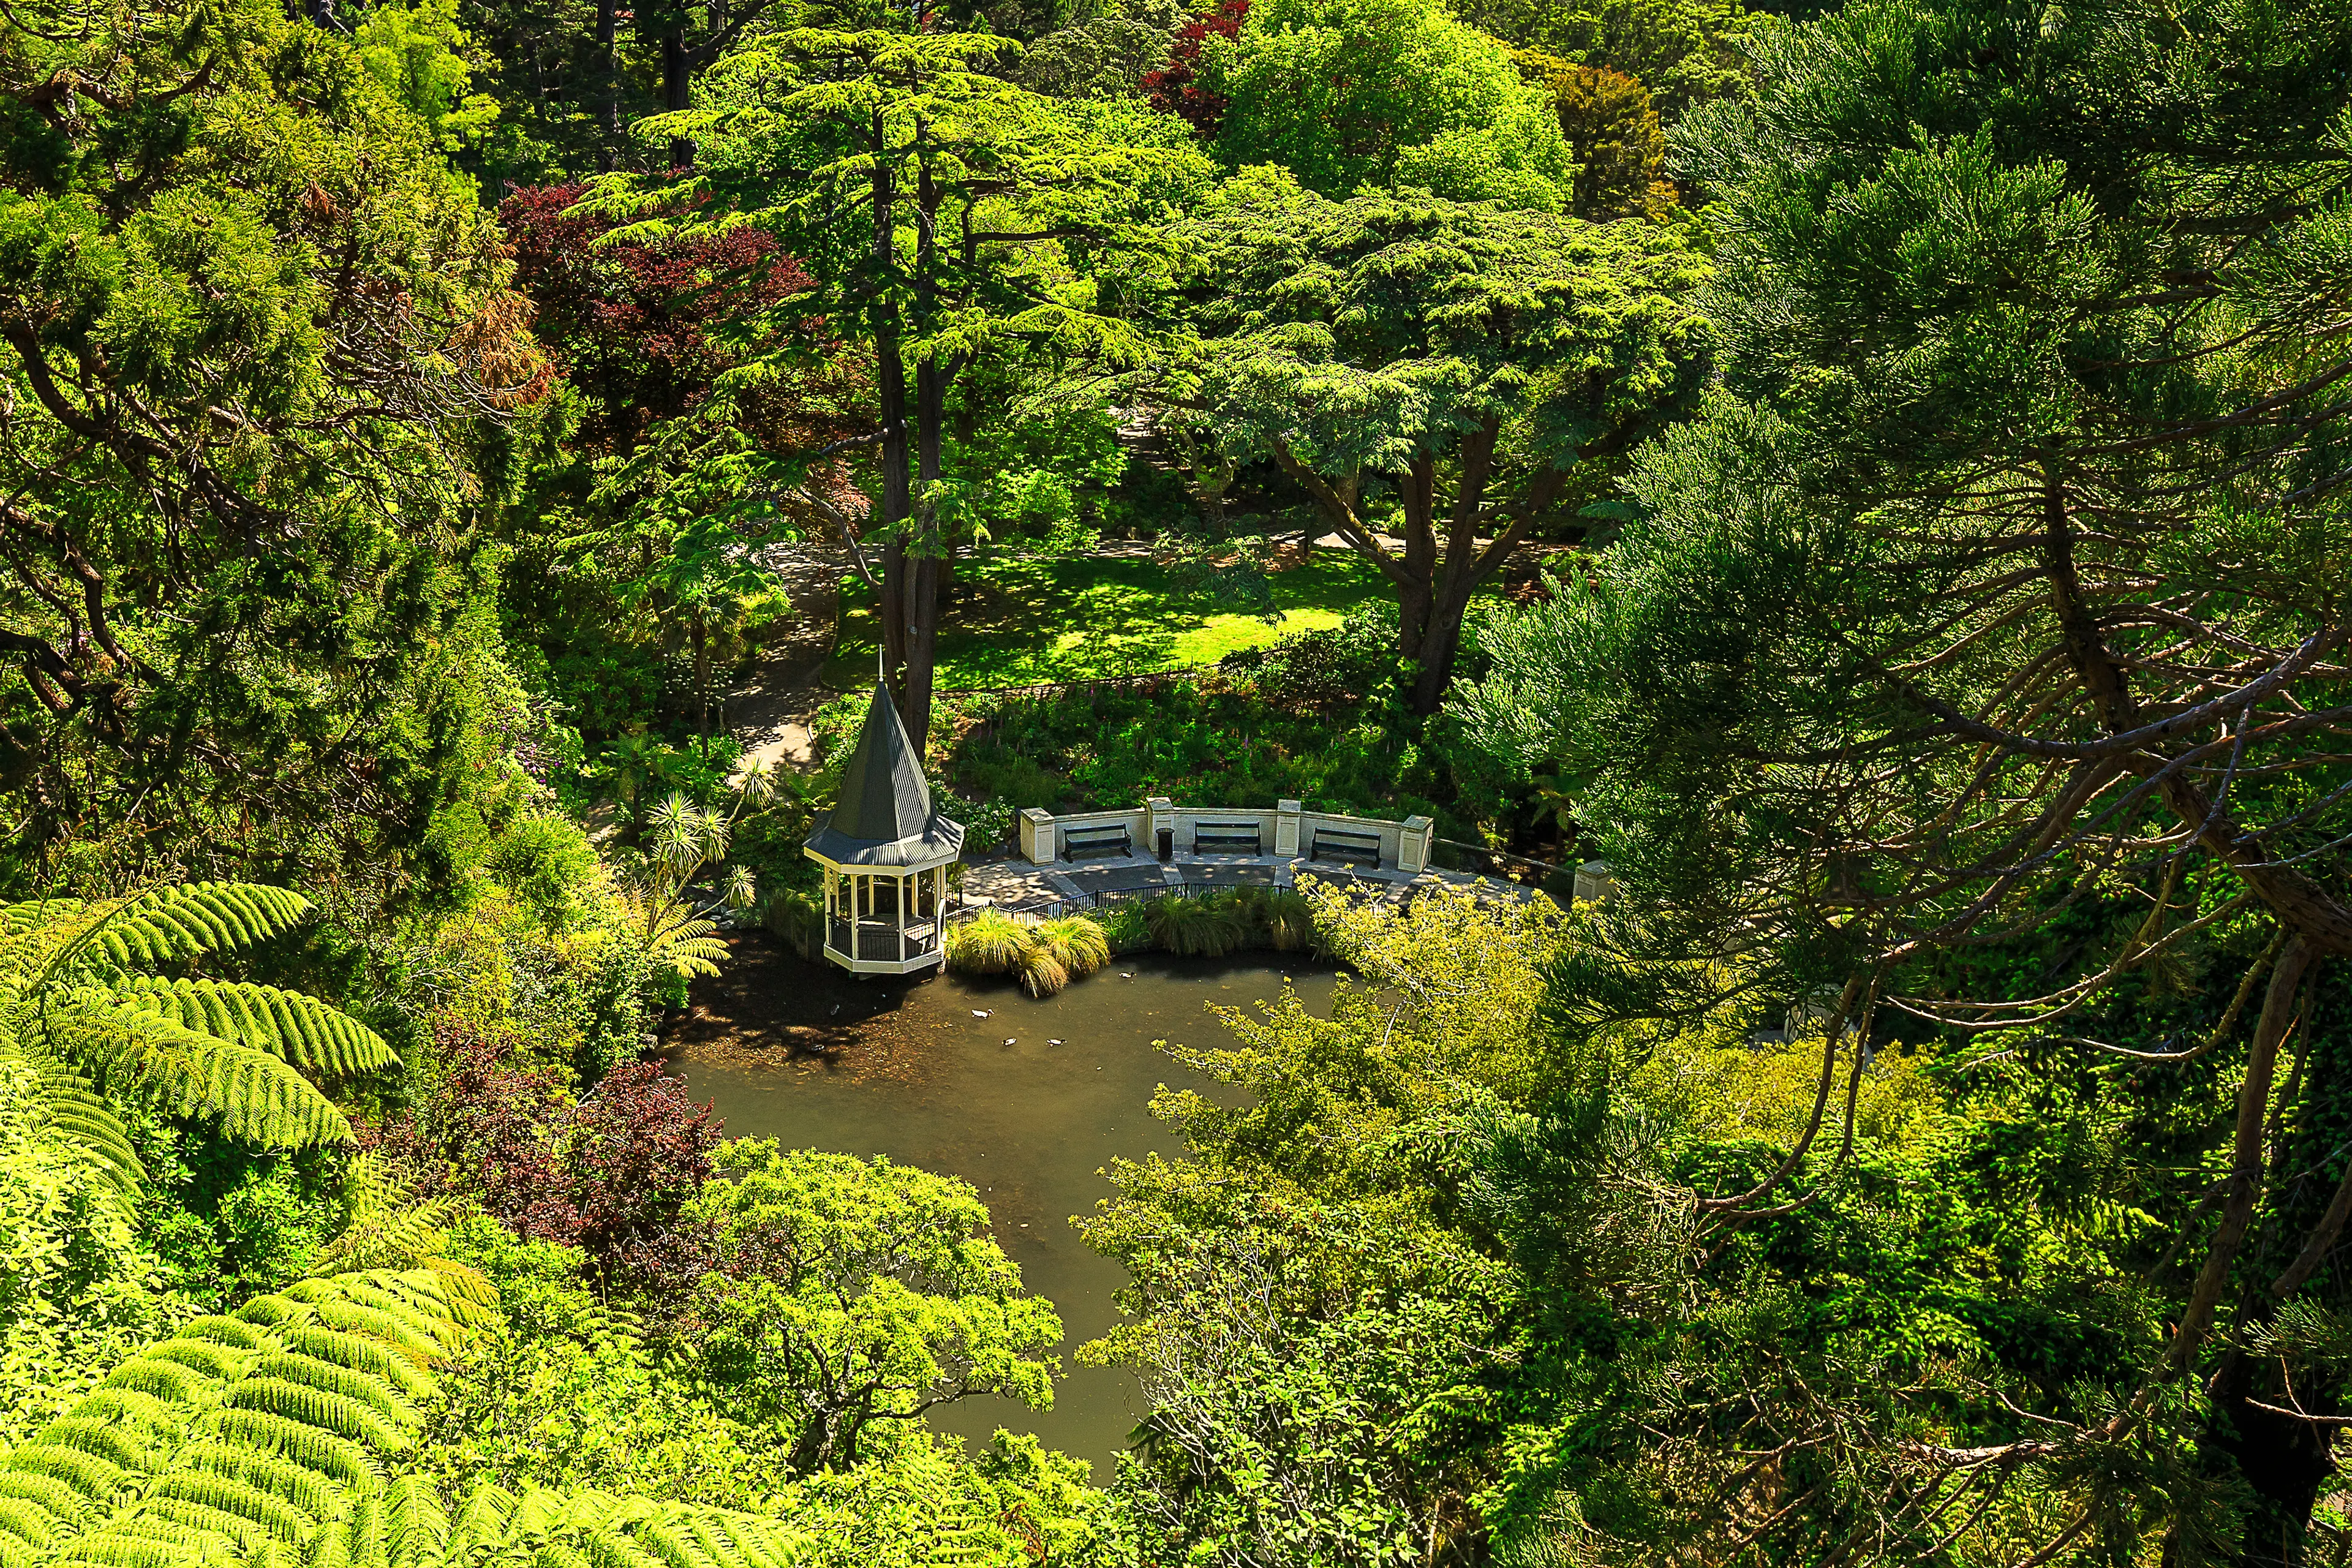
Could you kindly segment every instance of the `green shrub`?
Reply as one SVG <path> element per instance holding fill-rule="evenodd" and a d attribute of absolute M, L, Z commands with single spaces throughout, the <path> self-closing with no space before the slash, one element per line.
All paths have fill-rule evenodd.
<path fill-rule="evenodd" d="M 954 784 L 957 794 L 968 799 L 996 800 L 1015 810 L 1030 806 L 1050 808 L 1064 795 L 1063 779 L 1033 758 L 1002 743 L 983 742 L 964 749 L 957 759 Z"/>
<path fill-rule="evenodd" d="M 1072 915 L 1043 922 L 1034 931 L 1039 945 L 1075 979 L 1104 968 L 1111 957 L 1111 946 L 1103 926 L 1086 915 Z"/>
<path fill-rule="evenodd" d="M 1312 905 L 1307 898 L 1292 889 L 1276 889 L 1266 894 L 1259 902 L 1256 911 L 1270 947 L 1279 952 L 1307 951 L 1316 942 Z"/>
<path fill-rule="evenodd" d="M 1143 901 L 1121 900 L 1098 913 L 1095 918 L 1102 930 L 1112 952 L 1120 954 L 1150 947 L 1153 939 Z"/>
<path fill-rule="evenodd" d="M 1166 951 L 1184 956 L 1223 956 L 1242 946 L 1247 934 L 1246 923 L 1230 900 L 1174 894 L 1152 900 L 1145 906 L 1145 916 L 1154 944 Z"/>
<path fill-rule="evenodd" d="M 571 922 L 575 904 L 596 870 L 597 858 L 583 831 L 570 820 L 555 815 L 530 815 L 513 822 L 490 844 L 483 868 L 529 911 L 547 925 L 560 929 Z"/>
<path fill-rule="evenodd" d="M 762 918 L 767 930 L 804 960 L 819 957 L 824 938 L 824 914 L 821 895 L 807 889 L 772 889 L 763 900 Z"/>
<path fill-rule="evenodd" d="M 983 910 L 948 929 L 945 943 L 945 963 L 950 970 L 970 974 L 1000 975 L 1018 972 L 1036 944 L 1034 929 L 996 910 Z"/>

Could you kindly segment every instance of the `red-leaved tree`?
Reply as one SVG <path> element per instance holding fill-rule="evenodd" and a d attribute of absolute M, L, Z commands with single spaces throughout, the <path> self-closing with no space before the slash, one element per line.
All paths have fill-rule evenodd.
<path fill-rule="evenodd" d="M 576 1103 L 564 1093 L 552 1068 L 515 1065 L 509 1042 L 446 1016 L 432 1024 L 438 1070 L 411 1106 L 373 1130 L 368 1139 L 425 1193 L 470 1197 L 519 1236 L 582 1247 L 601 1280 L 642 1288 L 693 1280 L 708 1264 L 699 1227 L 682 1225 L 680 1212 L 711 1173 L 710 1152 L 721 1140 L 720 1122 L 656 1061 L 624 1063 Z"/>
<path fill-rule="evenodd" d="M 772 236 L 759 228 L 739 227 L 716 235 L 644 242 L 602 243 L 616 226 L 613 219 L 573 212 L 583 187 L 571 184 L 519 188 L 501 204 L 500 214 L 517 265 L 516 285 L 534 302 L 536 333 L 589 405 L 574 444 L 585 451 L 624 454 L 635 448 L 655 424 L 690 411 L 709 394 L 711 380 L 739 357 L 713 331 L 727 320 L 745 320 L 810 286 L 806 273 Z M 778 405 L 766 412 L 779 423 L 797 423 L 791 409 Z"/>
<path fill-rule="evenodd" d="M 1206 142 L 1215 137 L 1229 100 L 1226 97 L 1199 85 L 1197 79 L 1204 40 L 1212 35 L 1230 40 L 1235 38 L 1250 9 L 1250 0 L 1222 0 L 1216 9 L 1199 16 L 1176 33 L 1166 67 L 1146 74 L 1142 83 L 1155 109 L 1181 116 L 1192 125 L 1200 140 Z"/>

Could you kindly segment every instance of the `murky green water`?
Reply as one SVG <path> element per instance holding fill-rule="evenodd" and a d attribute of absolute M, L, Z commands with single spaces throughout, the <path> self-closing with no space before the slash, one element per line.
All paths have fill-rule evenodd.
<path fill-rule="evenodd" d="M 771 1064 L 725 1065 L 688 1057 L 680 1068 L 696 1100 L 714 1101 L 729 1135 L 775 1139 L 786 1145 L 890 1158 L 971 1181 L 990 1208 L 998 1238 L 1033 1290 L 1054 1300 L 1065 1323 L 1064 1370 L 1054 1410 L 1035 1413 L 1009 1401 L 979 1396 L 933 1413 L 936 1425 L 983 1445 L 996 1426 L 1036 1433 L 1047 1445 L 1092 1462 L 1102 1482 L 1137 1415 L 1130 1382 L 1120 1371 L 1075 1365 L 1070 1352 L 1113 1325 L 1123 1268 L 1087 1249 L 1068 1223 L 1114 1193 L 1099 1172 L 1117 1157 L 1181 1153 L 1181 1138 L 1150 1114 L 1149 1101 L 1160 1083 L 1214 1088 L 1151 1047 L 1156 1038 L 1216 1046 L 1230 1038 L 1206 1006 L 1274 997 L 1288 974 L 1305 1001 L 1320 1012 L 1334 985 L 1331 974 L 1246 962 L 1189 961 L 1136 955 L 1048 1000 L 1031 999 L 1013 986 L 940 976 L 905 987 L 896 1002 L 838 1031 L 845 1045 L 827 1060 L 803 1056 Z M 775 1013 L 823 1026 L 847 980 L 782 956 L 740 976 L 741 983 L 806 988 L 806 1009 L 782 1005 Z"/>

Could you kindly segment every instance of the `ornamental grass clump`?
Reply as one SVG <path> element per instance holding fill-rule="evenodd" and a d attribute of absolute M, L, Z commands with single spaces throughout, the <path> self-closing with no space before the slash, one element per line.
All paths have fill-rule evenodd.
<path fill-rule="evenodd" d="M 1223 956 L 1244 944 L 1247 925 L 1228 901 L 1173 894 L 1155 900 L 1146 907 L 1146 918 L 1155 946 L 1183 956 Z"/>
<path fill-rule="evenodd" d="M 1042 942 L 1033 942 L 1024 954 L 1018 971 L 1019 983 L 1032 996 L 1042 997 L 1055 994 L 1067 986 L 1072 977 L 1071 971 Z"/>
<path fill-rule="evenodd" d="M 1075 979 L 1087 975 L 1106 966 L 1111 958 L 1111 943 L 1103 926 L 1086 915 L 1072 915 L 1045 921 L 1034 930 L 1037 943 Z"/>
<path fill-rule="evenodd" d="M 1036 944 L 1033 928 L 996 910 L 984 910 L 949 928 L 945 943 L 946 963 L 950 969 L 964 974 L 998 975 L 1018 973 Z"/>

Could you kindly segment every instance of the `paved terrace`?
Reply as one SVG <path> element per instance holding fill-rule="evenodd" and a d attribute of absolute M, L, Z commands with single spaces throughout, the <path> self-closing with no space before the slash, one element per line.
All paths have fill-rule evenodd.
<path fill-rule="evenodd" d="M 983 899 L 1011 912 L 1047 915 L 1132 899 L 1246 885 L 1291 889 L 1299 876 L 1309 876 L 1400 909 L 1423 889 L 1441 886 L 1465 889 L 1483 898 L 1521 900 L 1535 896 L 1535 890 L 1506 880 L 1433 867 L 1410 872 L 1299 857 L 1185 851 L 1164 863 L 1149 855 L 1097 856 L 1072 862 L 1038 866 L 1005 848 L 968 863 L 961 889 L 967 904 Z"/>

